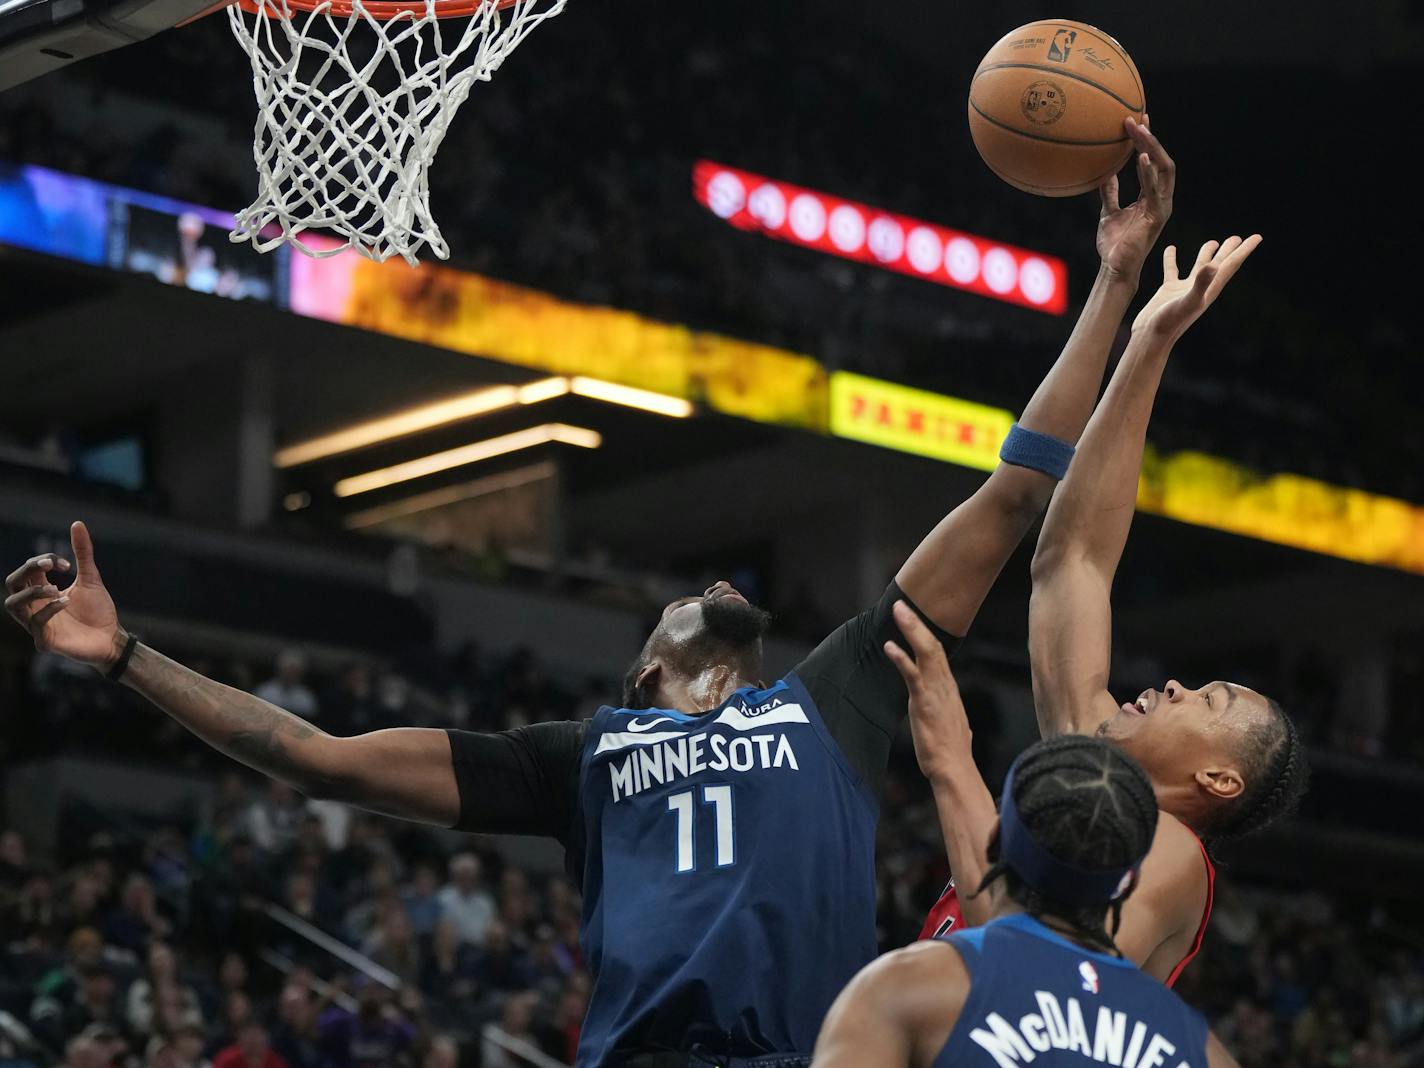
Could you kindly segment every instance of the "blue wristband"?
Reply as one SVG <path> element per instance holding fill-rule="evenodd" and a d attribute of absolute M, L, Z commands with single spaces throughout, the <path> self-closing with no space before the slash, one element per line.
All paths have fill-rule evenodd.
<path fill-rule="evenodd" d="M 1037 471 L 1060 481 L 1066 474 L 1075 452 L 1074 446 L 1053 437 L 1023 427 L 1016 423 L 1011 428 L 1000 450 L 1000 458 L 1003 462 Z"/>

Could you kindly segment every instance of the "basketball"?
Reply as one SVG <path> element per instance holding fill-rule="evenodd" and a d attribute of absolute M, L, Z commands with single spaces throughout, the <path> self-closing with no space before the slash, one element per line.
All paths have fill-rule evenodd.
<path fill-rule="evenodd" d="M 989 168 L 1013 186 L 1033 194 L 1056 197 L 1069 196 L 1091 190 L 1122 167 L 1133 151 L 1123 127 L 1123 118 L 1130 115 L 1141 122 L 1146 103 L 1143 85 L 1134 63 L 1116 40 L 1092 26 L 1068 20 L 1032 22 L 1008 33 L 990 49 L 975 72 L 969 92 L 968 117 L 974 145 Z"/>

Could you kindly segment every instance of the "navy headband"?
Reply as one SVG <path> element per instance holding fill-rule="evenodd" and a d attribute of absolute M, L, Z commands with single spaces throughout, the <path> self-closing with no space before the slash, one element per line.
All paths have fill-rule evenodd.
<path fill-rule="evenodd" d="M 1073 905 L 1106 905 L 1120 898 L 1129 885 L 1129 878 L 1139 867 L 1144 857 L 1138 857 L 1128 866 L 1107 870 L 1086 870 L 1055 857 L 1032 836 L 1020 817 L 1013 798 L 1014 776 L 1019 764 L 1017 760 L 1006 777 L 1000 805 L 1000 859 L 1032 888 L 1057 901 Z"/>

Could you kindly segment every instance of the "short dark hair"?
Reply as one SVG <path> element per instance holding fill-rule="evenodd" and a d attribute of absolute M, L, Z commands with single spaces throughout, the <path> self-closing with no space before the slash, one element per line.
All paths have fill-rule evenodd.
<path fill-rule="evenodd" d="M 1296 809 L 1308 785 L 1309 771 L 1305 750 L 1293 722 L 1278 702 L 1266 697 L 1269 715 L 1246 726 L 1241 755 L 1244 790 L 1231 804 L 1225 805 L 1204 829 L 1207 837 L 1216 840 L 1239 838 L 1263 829 Z"/>
<path fill-rule="evenodd" d="M 1103 739 L 1081 735 L 1064 735 L 1039 742 L 1019 757 L 1013 777 L 1013 799 L 1021 821 L 1033 839 L 1059 860 L 1088 871 L 1105 871 L 1133 866 L 1150 850 L 1158 819 L 1158 805 L 1149 777 L 1131 757 Z M 1013 868 L 1000 859 L 997 833 L 989 848 L 990 867 L 978 892 L 1002 877 L 1010 898 L 1034 916 L 1054 916 L 1071 926 L 1088 943 L 1110 952 L 1119 952 L 1103 922 L 1107 904 L 1085 906 L 1063 903 L 1028 885 Z M 1116 934 L 1124 895 L 1112 903 L 1112 933 Z"/>

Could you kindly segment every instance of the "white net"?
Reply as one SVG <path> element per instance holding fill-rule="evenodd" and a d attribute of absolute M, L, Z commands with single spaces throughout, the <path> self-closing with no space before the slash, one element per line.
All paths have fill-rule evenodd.
<path fill-rule="evenodd" d="M 357 0 L 325 1 L 311 11 L 289 6 L 289 0 L 251 0 L 228 8 L 233 31 L 251 57 L 258 111 L 254 150 L 260 192 L 253 204 L 237 214 L 231 241 L 249 241 L 263 253 L 286 242 L 311 256 L 326 257 L 351 248 L 379 262 L 398 254 L 413 265 L 423 244 L 443 260 L 450 252 L 430 211 L 428 172 L 456 111 L 476 81 L 486 81 L 539 23 L 559 13 L 567 0 L 466 0 L 461 18 L 438 17 L 452 8 L 438 0 L 396 4 Z M 303 241 L 308 230 L 333 235 L 343 243 Z"/>

